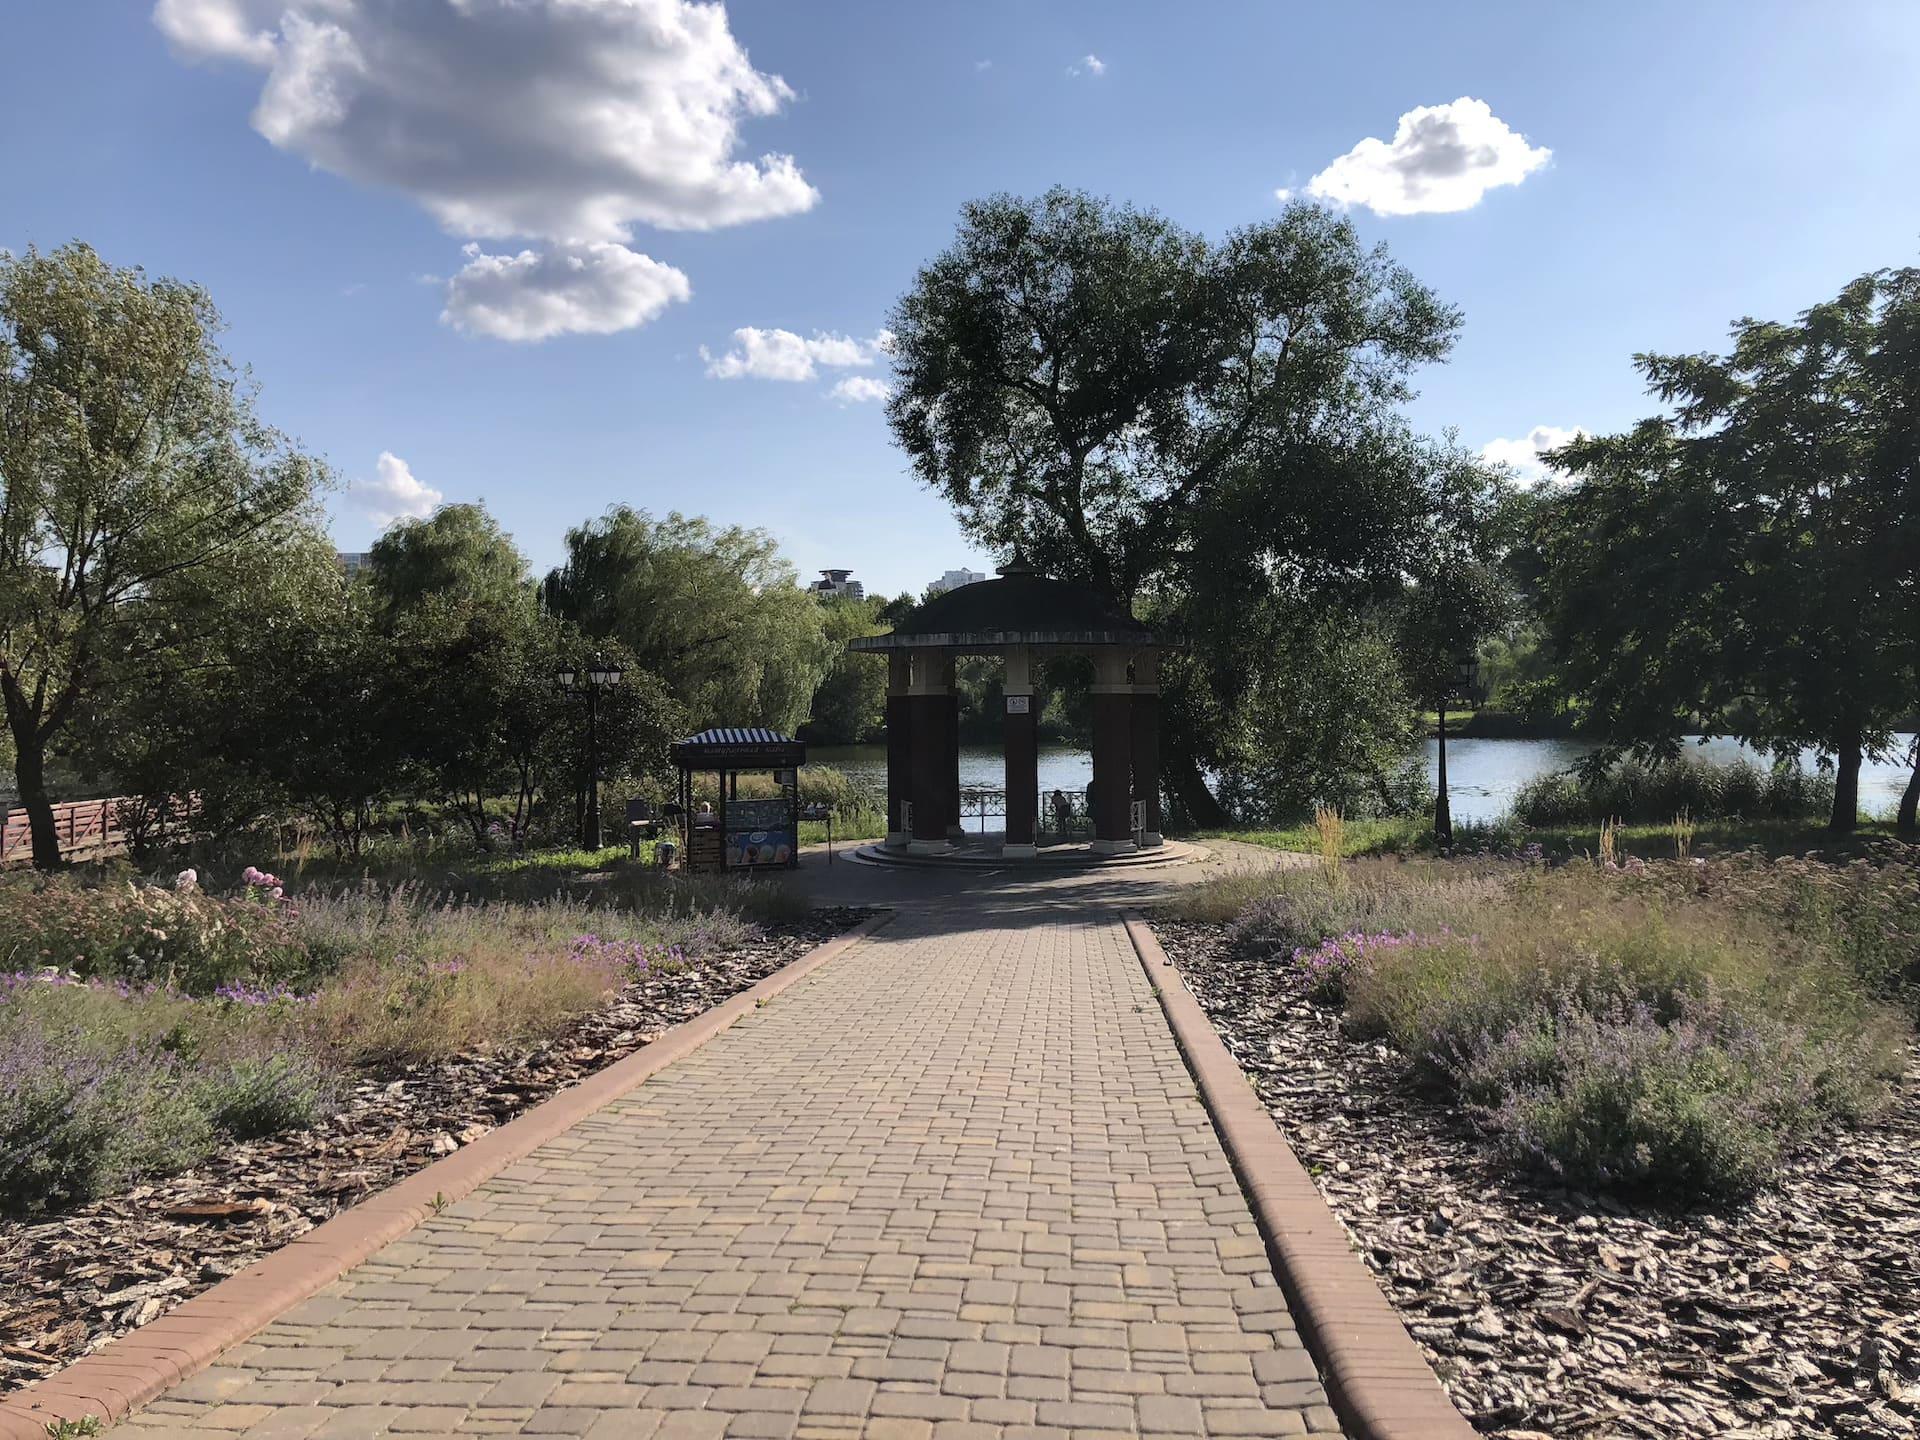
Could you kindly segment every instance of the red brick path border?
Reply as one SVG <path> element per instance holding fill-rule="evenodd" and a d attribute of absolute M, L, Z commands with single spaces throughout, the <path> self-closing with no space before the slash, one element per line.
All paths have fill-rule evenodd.
<path fill-rule="evenodd" d="M 1123 920 L 1242 1185 L 1301 1334 L 1322 1371 L 1331 1402 L 1354 1440 L 1475 1440 L 1476 1433 L 1451 1403 L 1425 1358 L 1349 1242 L 1345 1229 L 1325 1202 L 1145 920 L 1135 912 L 1121 912 Z"/>
<path fill-rule="evenodd" d="M 889 910 L 804 954 L 743 992 L 672 1028 L 647 1046 L 559 1093 L 460 1150 L 428 1166 L 331 1219 L 155 1320 L 0 1402 L 0 1440 L 46 1440 L 48 1423 L 92 1417 L 116 1421 L 191 1375 L 423 1221 L 439 1207 L 466 1195 L 582 1119 L 633 1089 L 862 940 L 893 918 Z"/>

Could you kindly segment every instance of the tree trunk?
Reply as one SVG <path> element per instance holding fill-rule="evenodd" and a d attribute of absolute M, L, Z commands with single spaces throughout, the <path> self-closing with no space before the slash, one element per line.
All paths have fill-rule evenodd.
<path fill-rule="evenodd" d="M 1212 830 L 1229 828 L 1232 820 L 1207 787 L 1192 753 L 1173 747 L 1166 755 L 1166 766 L 1163 779 L 1186 813 L 1189 823 L 1197 829 Z"/>
<path fill-rule="evenodd" d="M 1862 748 L 1859 735 L 1856 730 L 1839 746 L 1834 800 L 1828 827 L 1829 834 L 1849 835 L 1853 833 L 1857 825 L 1859 793 L 1859 775 L 1862 763 Z"/>
<path fill-rule="evenodd" d="M 1906 786 L 1898 808 L 1896 825 L 1897 833 L 1903 838 L 1909 839 L 1920 838 L 1920 736 L 1916 736 L 1913 748 L 1913 771 Z"/>
<path fill-rule="evenodd" d="M 44 742 L 35 734 L 22 735 L 15 729 L 15 785 L 29 820 L 32 858 L 35 868 L 45 871 L 58 870 L 64 863 L 51 798 L 46 788 Z"/>

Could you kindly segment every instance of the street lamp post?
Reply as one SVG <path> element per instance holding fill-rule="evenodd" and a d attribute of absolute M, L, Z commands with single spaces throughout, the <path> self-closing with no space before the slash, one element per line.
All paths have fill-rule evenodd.
<path fill-rule="evenodd" d="M 585 688 L 588 717 L 587 767 L 589 783 L 586 812 L 582 836 L 585 849 L 597 851 L 601 846 L 601 826 L 599 788 L 600 779 L 597 728 L 598 697 L 601 689 L 620 684 L 622 673 L 617 665 L 609 665 L 597 656 L 584 672 L 565 665 L 555 673 L 561 689 L 571 692 L 577 688 Z"/>
<path fill-rule="evenodd" d="M 1438 701 L 1437 748 L 1437 793 L 1434 833 L 1437 846 L 1443 850 L 1451 847 L 1453 834 L 1448 784 L 1446 742 L 1446 721 L 1448 700 L 1455 695 L 1470 696 L 1477 678 L 1478 668 L 1477 656 L 1471 651 L 1463 651 L 1454 658 L 1452 683 L 1442 690 Z"/>

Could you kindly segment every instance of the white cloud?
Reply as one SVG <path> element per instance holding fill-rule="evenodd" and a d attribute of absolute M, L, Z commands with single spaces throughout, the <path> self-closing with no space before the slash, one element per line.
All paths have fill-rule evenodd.
<path fill-rule="evenodd" d="M 732 332 L 733 347 L 717 356 L 703 346 L 699 349 L 710 377 L 720 379 L 750 378 L 801 383 L 815 378 L 819 368 L 869 367 L 879 356 L 892 352 L 893 334 L 883 329 L 867 340 L 818 331 L 809 339 L 789 330 L 742 327 Z"/>
<path fill-rule="evenodd" d="M 832 387 L 830 395 L 842 404 L 853 404 L 886 400 L 891 396 L 893 387 L 887 382 L 871 376 L 851 376 L 841 380 Z"/>
<path fill-rule="evenodd" d="M 1103 76 L 1109 66 L 1096 55 L 1089 54 L 1067 66 L 1067 74 L 1071 76 L 1089 75 L 1095 77 Z"/>
<path fill-rule="evenodd" d="M 401 518 L 426 519 L 444 499 L 443 492 L 422 483 L 414 477 L 407 462 L 387 450 L 378 456 L 375 479 L 354 481 L 349 490 L 356 502 L 375 523 L 383 529 Z"/>
<path fill-rule="evenodd" d="M 1401 116 L 1391 143 L 1368 137 L 1314 176 L 1306 188 L 1310 195 L 1343 207 L 1361 205 L 1382 216 L 1456 212 L 1474 207 L 1490 189 L 1517 184 L 1551 158 L 1551 150 L 1534 146 L 1494 115 L 1485 101 L 1463 96 L 1449 104 L 1416 108 Z"/>
<path fill-rule="evenodd" d="M 725 5 L 684 0 L 156 0 L 153 20 L 183 58 L 235 60 L 266 72 L 252 124 L 270 142 L 344 178 L 404 193 L 462 237 L 528 236 L 563 242 L 628 240 L 633 225 L 702 229 L 806 211 L 819 199 L 789 154 L 739 157 L 740 127 L 748 119 L 773 115 L 794 97 L 782 78 L 756 70 L 730 30 Z"/>
<path fill-rule="evenodd" d="M 476 243 L 465 247 L 469 262 L 448 281 L 442 321 L 464 332 L 513 341 L 537 341 L 563 334 L 608 334 L 645 324 L 672 303 L 689 299 L 692 289 L 685 273 L 616 243 L 563 244 L 545 252 L 527 250 L 514 255 L 486 254 Z"/>
<path fill-rule="evenodd" d="M 1484 461 L 1509 465 L 1524 481 L 1533 482 L 1565 478 L 1543 460 L 1542 455 L 1588 434 L 1582 427 L 1567 428 L 1545 425 L 1532 427 L 1525 436 L 1516 439 L 1497 438 L 1486 443 L 1479 454 Z"/>

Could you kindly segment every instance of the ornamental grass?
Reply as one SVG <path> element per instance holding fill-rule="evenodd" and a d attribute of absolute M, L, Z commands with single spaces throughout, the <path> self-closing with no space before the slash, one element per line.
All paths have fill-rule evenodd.
<path fill-rule="evenodd" d="M 1862 1122 L 1884 1104 L 1908 1054 L 1920 887 L 1910 857 L 1889 853 L 1885 863 L 1830 866 L 1807 860 L 1566 864 L 1348 862 L 1336 884 L 1319 867 L 1218 881 L 1181 901 L 1188 918 L 1205 918 L 1236 902 L 1231 942 L 1299 971 L 1314 998 L 1339 1007 L 1349 1033 L 1390 1043 L 1419 1083 L 1458 1100 L 1501 1155 L 1574 1186 L 1648 1191 L 1676 1197 L 1739 1197 L 1766 1183 L 1789 1157 L 1831 1129 Z"/>

